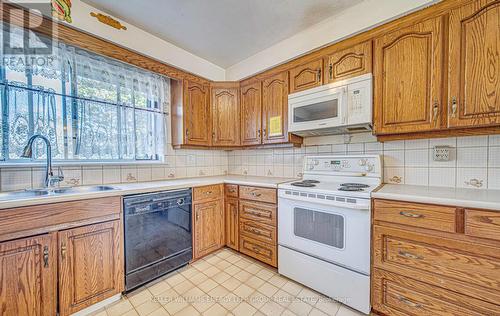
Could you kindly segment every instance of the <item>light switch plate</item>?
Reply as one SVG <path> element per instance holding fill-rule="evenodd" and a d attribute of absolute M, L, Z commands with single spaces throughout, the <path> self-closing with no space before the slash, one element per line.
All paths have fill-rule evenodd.
<path fill-rule="evenodd" d="M 446 146 L 435 146 L 433 152 L 433 160 L 436 161 L 450 161 L 451 159 L 451 152 L 453 149 L 452 147 Z"/>

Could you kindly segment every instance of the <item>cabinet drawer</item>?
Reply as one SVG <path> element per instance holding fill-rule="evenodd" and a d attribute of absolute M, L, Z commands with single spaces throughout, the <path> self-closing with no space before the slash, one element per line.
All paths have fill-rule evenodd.
<path fill-rule="evenodd" d="M 276 227 L 264 224 L 251 220 L 240 218 L 240 233 L 246 235 L 251 238 L 264 242 L 275 245 L 276 243 Z"/>
<path fill-rule="evenodd" d="M 276 226 L 276 214 L 277 206 L 273 205 L 262 203 L 240 200 L 239 209 L 239 213 L 240 219 L 247 219 L 255 221 L 273 226 Z"/>
<path fill-rule="evenodd" d="M 265 188 L 246 186 L 239 186 L 239 194 L 241 199 L 253 200 L 261 202 L 276 203 L 277 201 L 276 189 L 269 188 Z"/>
<path fill-rule="evenodd" d="M 222 198 L 222 187 L 221 183 L 216 185 L 212 185 L 200 187 L 195 187 L 193 190 L 193 200 L 196 204 L 196 202 L 201 202 L 217 200 Z"/>
<path fill-rule="evenodd" d="M 277 266 L 277 245 L 270 245 L 266 243 L 250 238 L 246 236 L 242 235 L 240 238 L 240 252 L 275 267 Z"/>
<path fill-rule="evenodd" d="M 470 236 L 483 238 L 487 238 L 491 239 L 500 240 L 500 212 L 481 211 L 477 210 L 471 210 L 467 209 L 465 212 L 465 234 Z"/>
<path fill-rule="evenodd" d="M 224 186 L 225 190 L 225 196 L 227 197 L 231 197 L 238 198 L 238 185 L 231 184 L 227 184 Z"/>
<path fill-rule="evenodd" d="M 416 233 L 375 225 L 373 230 L 374 256 L 373 266 L 397 272 L 402 270 L 429 273 L 472 285 L 476 285 L 500 291 L 500 254 L 496 247 L 476 244 L 459 240 L 446 239 L 424 234 Z"/>
<path fill-rule="evenodd" d="M 373 309 L 378 312 L 388 315 L 427 315 L 431 316 L 446 315 L 462 316 L 483 315 L 500 315 L 500 306 L 450 291 L 405 277 L 374 268 L 372 279 L 372 299 Z"/>
<path fill-rule="evenodd" d="M 456 232 L 456 207 L 451 207 L 441 206 L 385 200 L 375 200 L 374 205 L 374 220 L 406 225 L 448 232 Z"/>

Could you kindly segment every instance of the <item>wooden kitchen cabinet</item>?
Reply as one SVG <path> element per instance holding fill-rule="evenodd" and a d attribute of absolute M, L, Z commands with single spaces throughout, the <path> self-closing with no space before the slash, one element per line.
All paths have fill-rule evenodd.
<path fill-rule="evenodd" d="M 239 220 L 238 212 L 239 214 L 238 208 L 239 202 L 237 198 L 226 197 L 224 202 L 225 206 L 225 244 L 229 247 L 238 251 L 239 249 Z"/>
<path fill-rule="evenodd" d="M 271 144 L 291 142 L 292 143 L 299 143 L 303 140 L 299 137 L 294 135 L 289 135 L 288 130 L 288 72 L 285 71 L 262 80 L 262 144 Z"/>
<path fill-rule="evenodd" d="M 59 259 L 59 296 L 60 316 L 69 315 L 109 297 L 122 292 L 124 288 L 124 268 L 121 226 L 119 220 L 75 228 L 59 232 L 58 237 Z"/>
<path fill-rule="evenodd" d="M 318 59 L 299 66 L 293 68 L 289 71 L 290 81 L 290 93 L 293 93 L 308 89 L 322 85 L 323 81 L 323 59 Z"/>
<path fill-rule="evenodd" d="M 336 81 L 343 80 L 358 76 L 372 72 L 372 41 L 367 41 L 349 48 L 337 51 L 325 57 L 325 76 L 324 83 L 331 83 Z"/>
<path fill-rule="evenodd" d="M 223 204 L 222 200 L 215 200 L 194 205 L 194 259 L 198 259 L 224 246 L 224 223 Z"/>
<path fill-rule="evenodd" d="M 209 88 L 206 86 L 188 81 L 186 81 L 184 93 L 185 128 L 186 142 L 187 145 L 210 145 L 210 115 L 209 92 Z"/>
<path fill-rule="evenodd" d="M 500 225 L 495 225 L 498 221 L 498 211 L 464 209 L 458 206 L 435 205 L 420 203 L 375 199 L 373 206 L 372 245 L 372 304 L 375 312 L 386 315 L 500 315 L 500 254 L 497 250 L 500 245 Z"/>
<path fill-rule="evenodd" d="M 500 125 L 500 1 L 478 0 L 450 11 L 449 20 L 449 58 L 448 99 L 449 127 L 474 127 Z"/>
<path fill-rule="evenodd" d="M 214 251 L 223 247 L 225 243 L 225 231 L 224 208 L 223 197 L 224 199 L 224 188 L 222 184 L 217 184 L 193 188 L 193 256 L 195 260 L 200 258 Z"/>
<path fill-rule="evenodd" d="M 240 108 L 241 118 L 240 124 L 241 132 L 241 145 L 245 146 L 248 145 L 258 145 L 262 143 L 262 96 L 261 81 L 245 85 L 240 87 L 240 92 L 241 110 Z"/>
<path fill-rule="evenodd" d="M 57 314 L 57 240 L 56 233 L 51 233 L 42 235 L 0 243 L 0 315 L 5 316 L 15 315 L 38 316 L 52 316 Z"/>
<path fill-rule="evenodd" d="M 442 17 L 436 17 L 414 25 L 403 27 L 375 39 L 374 46 L 375 61 L 374 84 L 374 130 L 376 135 L 406 133 L 439 130 L 441 126 L 443 71 L 443 56 L 444 34 Z"/>
<path fill-rule="evenodd" d="M 218 87 L 217 85 L 211 89 L 211 96 L 212 102 L 211 106 L 212 128 L 212 146 L 238 146 L 240 143 L 240 120 L 239 97 L 239 89 L 237 85 L 232 84 L 232 87 Z"/>

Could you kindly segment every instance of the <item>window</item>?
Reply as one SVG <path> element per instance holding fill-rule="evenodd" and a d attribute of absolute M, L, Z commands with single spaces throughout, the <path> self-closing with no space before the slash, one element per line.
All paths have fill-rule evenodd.
<path fill-rule="evenodd" d="M 77 48 L 54 42 L 51 56 L 37 56 L 35 62 L 30 62 L 29 56 L 2 56 L 3 63 L 0 67 L 0 97 L 2 130 L 0 140 L 0 159 L 9 162 L 26 162 L 20 155 L 29 137 L 34 134 L 41 134 L 49 138 L 52 146 L 53 159 L 65 161 L 105 161 L 124 160 L 135 161 L 142 160 L 157 161 L 162 160 L 165 135 L 165 111 L 169 101 L 170 83 L 168 78 Z M 34 159 L 43 159 L 46 152 L 41 142 L 34 147 Z M 23 36 L 19 28 L 10 36 Z"/>

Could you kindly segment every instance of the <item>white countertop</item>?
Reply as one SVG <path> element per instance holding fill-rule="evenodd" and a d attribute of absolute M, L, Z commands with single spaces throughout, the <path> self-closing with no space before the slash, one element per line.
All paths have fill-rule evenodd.
<path fill-rule="evenodd" d="M 48 195 L 37 197 L 31 197 L 23 199 L 3 200 L 0 201 L 0 209 L 13 208 L 27 206 L 87 199 L 136 194 L 195 187 L 223 183 L 264 187 L 273 188 L 277 188 L 278 184 L 290 181 L 295 179 L 289 178 L 266 177 L 250 176 L 228 175 L 224 176 L 215 176 L 175 179 L 170 180 L 120 184 L 109 184 L 117 190 L 98 192 L 74 193 L 55 195 Z"/>
<path fill-rule="evenodd" d="M 412 202 L 433 204 L 454 206 L 468 208 L 474 208 L 494 210 L 500 211 L 500 190 L 489 190 L 439 187 L 408 185 L 402 185 L 386 184 L 377 191 L 372 193 L 372 197 L 376 198 L 396 200 Z"/>

